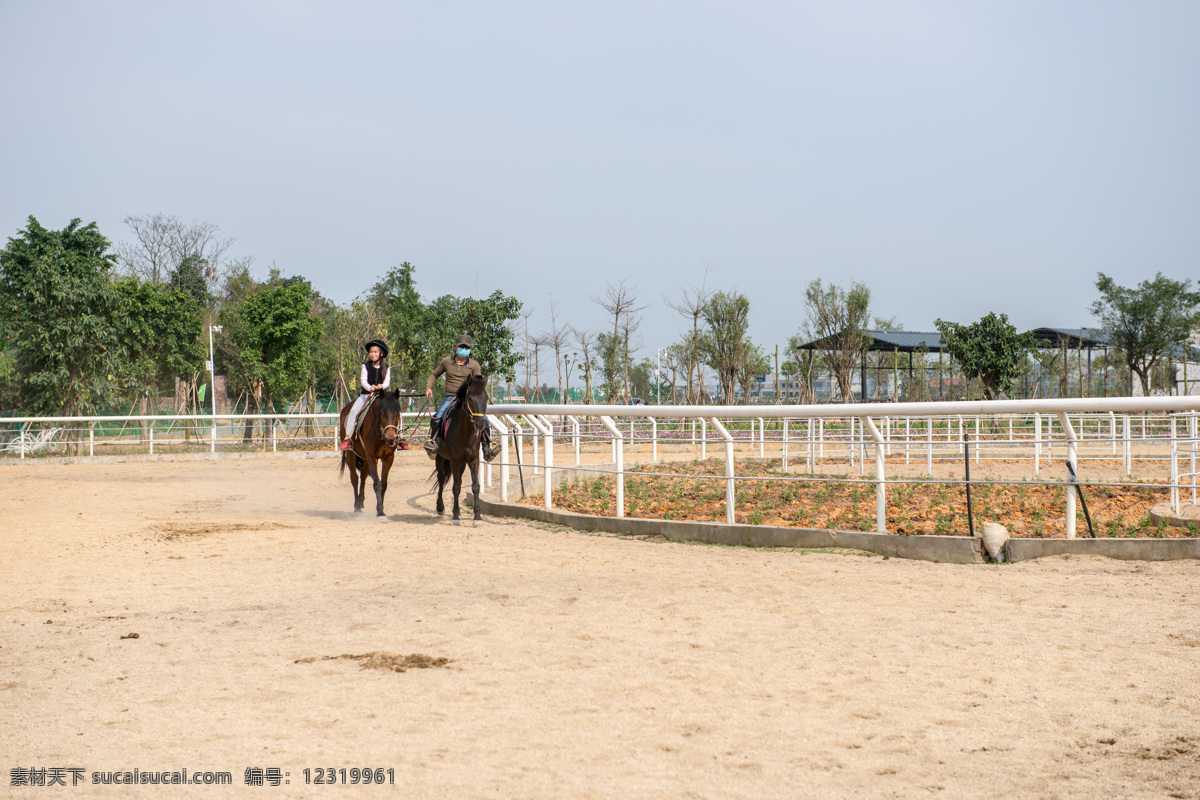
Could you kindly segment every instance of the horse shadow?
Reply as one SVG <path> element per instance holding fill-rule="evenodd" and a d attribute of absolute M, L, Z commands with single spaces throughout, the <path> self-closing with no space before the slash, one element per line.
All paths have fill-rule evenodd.
<path fill-rule="evenodd" d="M 421 525 L 428 525 L 435 524 L 441 520 L 436 516 L 431 517 L 428 513 L 420 514 L 389 514 L 382 517 L 362 512 L 356 513 L 349 511 L 337 511 L 310 509 L 297 512 L 306 516 L 336 521 L 368 523 L 373 523 L 385 520 L 390 523 L 394 522 Z"/>

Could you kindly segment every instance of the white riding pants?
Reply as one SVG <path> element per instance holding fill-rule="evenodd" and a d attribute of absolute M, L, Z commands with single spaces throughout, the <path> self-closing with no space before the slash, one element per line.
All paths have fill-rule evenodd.
<path fill-rule="evenodd" d="M 360 394 L 354 402 L 346 418 L 345 435 L 348 439 L 352 434 L 356 426 L 357 419 L 367 401 L 369 395 Z"/>

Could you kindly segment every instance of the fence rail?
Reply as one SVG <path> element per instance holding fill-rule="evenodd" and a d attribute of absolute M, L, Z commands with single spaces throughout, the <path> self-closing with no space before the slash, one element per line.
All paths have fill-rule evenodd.
<path fill-rule="evenodd" d="M 507 500 L 511 468 L 520 465 L 543 477 L 543 503 L 552 508 L 555 452 L 568 442 L 578 469 L 583 448 L 608 448 L 616 475 L 616 516 L 624 516 L 625 453 L 631 448 L 648 448 L 651 462 L 658 462 L 660 448 L 686 448 L 705 460 L 710 443 L 721 448 L 725 459 L 726 520 L 734 521 L 735 481 L 735 450 L 781 457 L 784 477 L 791 465 L 812 472 L 821 464 L 845 462 L 865 476 L 872 461 L 876 501 L 876 530 L 886 532 L 886 486 L 909 480 L 887 474 L 888 462 L 925 463 L 925 473 L 932 479 L 934 464 L 962 460 L 964 439 L 973 445 L 972 461 L 1029 460 L 1036 479 L 1044 462 L 1063 457 L 1077 474 L 1086 460 L 1120 460 L 1128 477 L 1139 464 L 1170 462 L 1169 497 L 1177 515 L 1182 505 L 1181 489 L 1188 488 L 1196 504 L 1198 397 L 1165 397 L 754 406 L 656 406 L 496 404 L 489 407 L 489 417 L 500 438 L 503 459 L 485 469 L 485 484 L 493 486 L 493 466 L 499 469 L 500 498 Z M 158 415 L 0 418 L 0 459 L 62 454 L 240 450 L 337 449 L 338 414 L 325 413 Z M 1066 536 L 1075 536 L 1075 487 L 1066 484 Z M 403 413 L 405 428 L 414 427 L 419 412 Z M 513 462 L 513 445 L 521 455 L 529 438 L 529 457 Z M 424 438 L 424 429 L 406 432 L 417 440 Z M 1190 468 L 1179 470 L 1180 457 L 1185 457 Z"/>
<path fill-rule="evenodd" d="M 1042 459 L 1052 459 L 1056 445 L 1072 468 L 1073 479 L 1065 483 L 1065 536 L 1075 538 L 1077 485 L 1088 485 L 1078 476 L 1082 453 L 1092 458 L 1120 456 L 1129 476 L 1136 461 L 1168 460 L 1170 464 L 1169 498 L 1177 515 L 1181 506 L 1179 459 L 1181 443 L 1189 449 L 1192 502 L 1196 499 L 1197 418 L 1200 397 L 1117 398 L 844 404 L 799 406 L 662 406 L 494 405 L 488 409 L 501 437 L 500 499 L 507 500 L 513 439 L 520 457 L 526 435 L 531 437 L 531 456 L 524 464 L 543 474 L 543 505 L 553 508 L 554 436 L 571 438 L 578 469 L 581 447 L 586 443 L 610 443 L 616 481 L 616 517 L 624 516 L 625 448 L 641 439 L 651 445 L 651 460 L 658 462 L 658 448 L 672 421 L 690 423 L 691 430 L 673 428 L 706 459 L 709 441 L 724 446 L 727 523 L 735 522 L 735 444 L 740 443 L 765 455 L 768 441 L 779 444 L 785 476 L 790 457 L 802 458 L 810 471 L 820 462 L 844 457 L 863 474 L 873 455 L 877 532 L 886 532 L 886 494 L 888 481 L 887 456 L 903 453 L 907 462 L 918 449 L 924 452 L 929 476 L 935 459 L 958 458 L 965 441 L 975 443 L 974 458 L 1030 458 L 1036 478 Z M 774 435 L 768 440 L 766 420 L 773 420 Z M 538 438 L 542 438 L 542 460 L 537 456 Z M 1186 426 L 1186 435 L 1179 436 L 1180 419 Z M 644 436 L 645 420 L 650 422 L 649 438 Z"/>

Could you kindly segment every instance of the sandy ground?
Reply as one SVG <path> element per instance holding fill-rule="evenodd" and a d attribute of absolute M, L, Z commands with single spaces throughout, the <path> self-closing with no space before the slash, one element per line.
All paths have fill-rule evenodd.
<path fill-rule="evenodd" d="M 59 790 L 10 787 L 12 768 L 82 768 L 85 782 L 93 771 L 153 770 L 230 771 L 233 787 L 77 786 L 63 796 L 147 797 L 340 796 L 439 797 L 1200 797 L 1200 564 L 1062 558 L 1005 566 L 954 566 L 845 554 L 722 548 L 599 536 L 500 520 L 456 528 L 432 514 L 428 461 L 413 453 L 393 470 L 386 524 L 350 515 L 350 489 L 338 481 L 334 459 L 0 466 L 0 709 L 1 797 L 29 797 Z M 394 768 L 395 785 L 364 787 L 305 786 L 304 768 Z M 373 652 L 450 658 L 447 667 L 390 672 L 323 657 Z M 291 783 L 277 788 L 243 786 L 246 767 L 281 768 Z"/>

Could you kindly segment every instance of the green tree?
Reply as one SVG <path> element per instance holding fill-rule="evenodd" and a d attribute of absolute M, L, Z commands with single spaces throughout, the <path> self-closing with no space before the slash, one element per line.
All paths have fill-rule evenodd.
<path fill-rule="evenodd" d="M 817 342 L 816 359 L 822 367 L 831 373 L 837 383 L 843 402 L 854 402 L 853 387 L 853 372 L 860 363 L 868 341 L 865 331 L 869 322 L 870 290 L 863 282 L 852 281 L 848 289 L 832 284 L 824 285 L 821 278 L 816 278 L 805 289 L 806 322 L 798 338 Z"/>
<path fill-rule="evenodd" d="M 238 348 L 243 380 L 258 408 L 273 409 L 275 400 L 286 401 L 297 398 L 307 387 L 307 379 L 311 371 L 309 362 L 316 340 L 322 329 L 322 321 L 312 315 L 311 287 L 307 280 L 292 278 L 249 295 L 235 310 L 222 309 L 222 324 L 228 324 L 225 334 Z"/>
<path fill-rule="evenodd" d="M 153 395 L 168 387 L 173 390 L 173 378 L 189 376 L 200 370 L 206 354 L 201 343 L 201 305 L 194 299 L 178 289 L 168 289 L 130 276 L 115 283 L 121 301 L 116 327 L 123 355 L 118 374 L 124 389 L 142 397 Z"/>
<path fill-rule="evenodd" d="M 992 312 L 973 324 L 963 325 L 938 319 L 935 324 L 942 337 L 942 345 L 959 364 L 968 379 L 976 378 L 980 380 L 985 399 L 995 399 L 1002 393 L 1012 392 L 1014 380 L 1020 376 L 1030 352 L 1036 346 L 1033 332 L 1019 333 L 1008 321 L 1007 315 Z"/>
<path fill-rule="evenodd" d="M 771 368 L 771 359 L 763 348 L 747 339 L 737 369 L 737 380 L 742 389 L 743 401 L 749 404 L 752 390 L 761 390 L 762 384 L 755 380 L 758 376 L 765 375 Z"/>
<path fill-rule="evenodd" d="M 48 415 L 77 415 L 94 413 L 113 398 L 120 350 L 113 319 L 120 298 L 110 278 L 115 258 L 109 253 L 110 244 L 94 222 L 84 226 L 75 218 L 61 231 L 47 230 L 31 215 L 26 226 L 0 253 L 0 318 L 16 346 L 14 364 L 19 384 L 19 405 L 29 413 Z"/>
<path fill-rule="evenodd" d="M 423 302 L 416 287 L 414 266 L 406 261 L 400 267 L 391 269 L 372 289 L 372 300 L 381 311 L 391 352 L 393 382 L 400 376 L 409 387 L 422 386 L 439 361 L 450 353 L 455 339 L 464 332 L 470 334 L 474 341 L 472 356 L 479 363 L 484 375 L 497 380 L 515 381 L 515 368 L 521 357 L 515 350 L 515 336 L 507 323 L 518 318 L 522 305 L 520 301 L 498 291 L 483 299 L 442 296 L 427 304 Z"/>
<path fill-rule="evenodd" d="M 725 403 L 734 403 L 738 371 L 746 357 L 749 304 L 748 298 L 735 291 L 731 293 L 719 291 L 712 295 L 704 306 L 703 317 L 706 327 L 702 335 L 701 346 L 705 362 L 717 373 Z"/>
<path fill-rule="evenodd" d="M 1200 304 L 1200 294 L 1191 290 L 1191 280 L 1175 281 L 1157 273 L 1153 280 L 1142 280 L 1135 289 L 1118 286 L 1113 279 L 1099 272 L 1096 286 L 1102 297 L 1091 305 L 1091 313 L 1097 317 L 1110 338 L 1110 343 L 1124 354 L 1126 365 L 1140 380 L 1144 396 L 1150 396 L 1151 375 L 1159 364 L 1169 360 L 1173 351 L 1184 346 L 1200 320 L 1197 309 Z"/>

